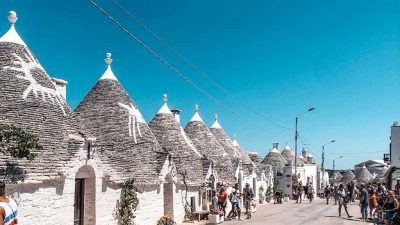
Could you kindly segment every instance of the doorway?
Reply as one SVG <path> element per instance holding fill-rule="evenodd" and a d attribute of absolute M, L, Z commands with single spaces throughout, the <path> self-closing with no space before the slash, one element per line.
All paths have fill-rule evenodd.
<path fill-rule="evenodd" d="M 93 168 L 87 165 L 80 168 L 77 173 L 75 177 L 75 183 L 74 206 L 74 225 L 96 225 L 96 199 L 95 174 Z"/>
<path fill-rule="evenodd" d="M 173 195 L 174 189 L 172 177 L 170 174 L 168 174 L 165 179 L 163 186 L 164 207 L 164 215 L 167 215 L 171 217 L 172 218 L 174 218 L 174 202 Z"/>
<path fill-rule="evenodd" d="M 74 225 L 83 225 L 84 211 L 84 179 L 77 178 L 79 179 L 75 179 L 75 188 L 74 207 Z"/>

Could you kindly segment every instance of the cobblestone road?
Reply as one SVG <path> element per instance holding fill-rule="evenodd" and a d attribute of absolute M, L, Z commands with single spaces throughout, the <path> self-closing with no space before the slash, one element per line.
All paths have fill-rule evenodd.
<path fill-rule="evenodd" d="M 222 224 L 231 225 L 247 224 L 260 225 L 270 224 L 283 225 L 351 225 L 374 224 L 372 223 L 360 222 L 360 215 L 358 203 L 352 203 L 349 207 L 349 212 L 352 217 L 349 220 L 343 211 L 341 219 L 338 216 L 337 205 L 331 204 L 327 206 L 325 200 L 317 199 L 316 201 L 310 204 L 308 203 L 296 204 L 293 202 L 285 203 L 280 205 L 268 204 L 258 206 L 257 212 L 253 214 L 253 218 L 251 220 L 235 221 L 226 221 Z"/>

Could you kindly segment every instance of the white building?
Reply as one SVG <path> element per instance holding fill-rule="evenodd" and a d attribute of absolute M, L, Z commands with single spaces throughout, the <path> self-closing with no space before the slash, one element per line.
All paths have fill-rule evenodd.
<path fill-rule="evenodd" d="M 397 168 L 400 168 L 400 128 L 399 124 L 396 122 L 391 126 L 390 147 L 390 153 L 391 165 Z M 399 183 L 400 181 L 400 169 L 396 169 L 396 170 L 392 175 L 392 187 L 390 188 L 394 189 L 395 185 Z"/>

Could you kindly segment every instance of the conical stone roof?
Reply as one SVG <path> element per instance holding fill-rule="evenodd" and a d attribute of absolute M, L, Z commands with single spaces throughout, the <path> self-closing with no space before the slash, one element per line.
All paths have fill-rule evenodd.
<path fill-rule="evenodd" d="M 336 184 L 340 183 L 343 177 L 343 176 L 340 172 L 336 171 L 333 176 L 333 180 L 335 184 Z"/>
<path fill-rule="evenodd" d="M 195 147 L 191 141 L 187 136 L 183 129 L 170 110 L 167 104 L 167 96 L 164 94 L 164 104 L 148 125 L 149 126 L 156 138 L 165 151 L 171 155 L 177 169 L 178 174 L 186 174 L 186 182 L 193 183 L 202 184 L 204 181 L 202 156 Z M 209 167 L 206 167 L 207 172 Z"/>
<path fill-rule="evenodd" d="M 357 177 L 355 175 L 351 170 L 347 170 L 349 171 L 345 173 L 342 178 L 341 181 L 342 182 L 346 183 L 352 181 Z"/>
<path fill-rule="evenodd" d="M 198 112 L 198 107 L 196 104 L 195 110 L 195 114 L 189 122 L 184 129 L 187 134 L 199 152 L 207 158 L 214 162 L 214 167 L 221 181 L 230 183 L 234 181 L 234 176 L 233 165 L 228 155 L 223 148 L 219 143 L 205 124 L 201 118 Z"/>
<path fill-rule="evenodd" d="M 103 75 L 94 86 L 75 110 L 75 115 L 80 122 L 84 131 L 96 138 L 97 151 L 103 163 L 112 168 L 116 171 L 115 174 L 110 174 L 110 179 L 118 180 L 128 178 L 135 178 L 137 182 L 144 183 L 153 183 L 158 182 L 160 165 L 157 161 L 160 156 L 157 152 L 164 152 L 154 136 L 140 112 L 134 103 L 120 83 L 116 78 L 111 69 L 111 54 L 107 53 L 106 64 L 107 62 L 107 69 Z M 113 173 L 114 171 L 110 171 L 107 173 Z"/>
<path fill-rule="evenodd" d="M 282 156 L 288 161 L 288 160 L 292 160 L 294 163 L 295 158 L 295 154 L 294 153 L 288 145 L 286 145 L 286 146 L 282 152 Z"/>
<path fill-rule="evenodd" d="M 361 167 L 360 167 L 356 169 L 355 174 L 355 178 L 358 184 L 359 183 L 364 183 L 364 184 L 368 182 L 372 179 L 372 176 L 368 170 L 365 166 Z"/>
<path fill-rule="evenodd" d="M 273 148 L 266 156 L 263 160 L 262 163 L 271 165 L 274 167 L 276 167 L 277 171 L 282 171 L 286 163 L 286 160 L 280 153 L 276 148 Z"/>
<path fill-rule="evenodd" d="M 237 140 L 236 134 L 235 133 L 233 138 L 232 145 L 232 146 L 236 149 L 240 156 L 240 159 L 242 163 L 242 168 L 245 176 L 248 176 L 253 173 L 252 172 L 256 170 L 256 166 L 254 162 L 250 159 L 249 155 L 243 150 Z"/>
<path fill-rule="evenodd" d="M 36 159 L 32 161 L 20 160 L 16 160 L 1 154 L 0 165 L 3 169 L 7 162 L 11 163 L 18 168 L 22 169 L 26 173 L 25 182 L 32 179 L 37 182 L 43 180 L 59 178 L 63 170 L 66 161 L 70 160 L 70 155 L 77 151 L 78 147 L 71 149 L 68 145 L 68 133 L 73 132 L 70 123 L 70 109 L 66 102 L 40 63 L 15 30 L 15 23 L 17 19 L 16 13 L 11 11 L 8 18 L 11 26 L 8 32 L 0 38 L 0 125 L 7 124 L 11 124 L 37 134 L 44 149 L 39 151 Z M 45 170 L 37 168 L 46 168 Z"/>
<path fill-rule="evenodd" d="M 248 155 L 250 159 L 251 159 L 254 164 L 256 168 L 256 173 L 259 175 L 268 168 L 266 165 L 262 164 L 263 159 L 258 152 L 249 152 Z"/>
<path fill-rule="evenodd" d="M 212 133 L 219 143 L 224 149 L 226 153 L 227 153 L 232 160 L 235 160 L 240 157 L 236 149 L 232 145 L 229 141 L 229 139 L 221 125 L 219 123 L 217 114 L 215 114 L 215 120 L 213 124 L 210 128 L 211 133 Z"/>

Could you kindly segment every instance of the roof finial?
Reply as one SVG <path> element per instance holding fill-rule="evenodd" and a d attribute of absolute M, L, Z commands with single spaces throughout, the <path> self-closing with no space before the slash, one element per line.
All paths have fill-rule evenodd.
<path fill-rule="evenodd" d="M 10 11 L 8 16 L 8 20 L 10 23 L 12 27 L 16 22 L 18 18 L 16 12 L 14 11 Z"/>
<path fill-rule="evenodd" d="M 167 94 L 164 94 L 163 97 L 163 102 L 166 103 L 167 101 Z"/>
<path fill-rule="evenodd" d="M 196 103 L 195 108 L 195 112 L 198 112 L 199 111 L 199 107 Z"/>
<path fill-rule="evenodd" d="M 218 114 L 214 114 L 214 118 L 216 122 L 218 119 Z"/>
<path fill-rule="evenodd" d="M 236 140 L 236 133 L 234 133 L 233 136 L 233 140 Z"/>
<path fill-rule="evenodd" d="M 110 66 L 113 60 L 114 59 L 111 59 L 112 54 L 110 53 L 106 53 L 106 57 L 105 61 L 108 66 Z"/>

